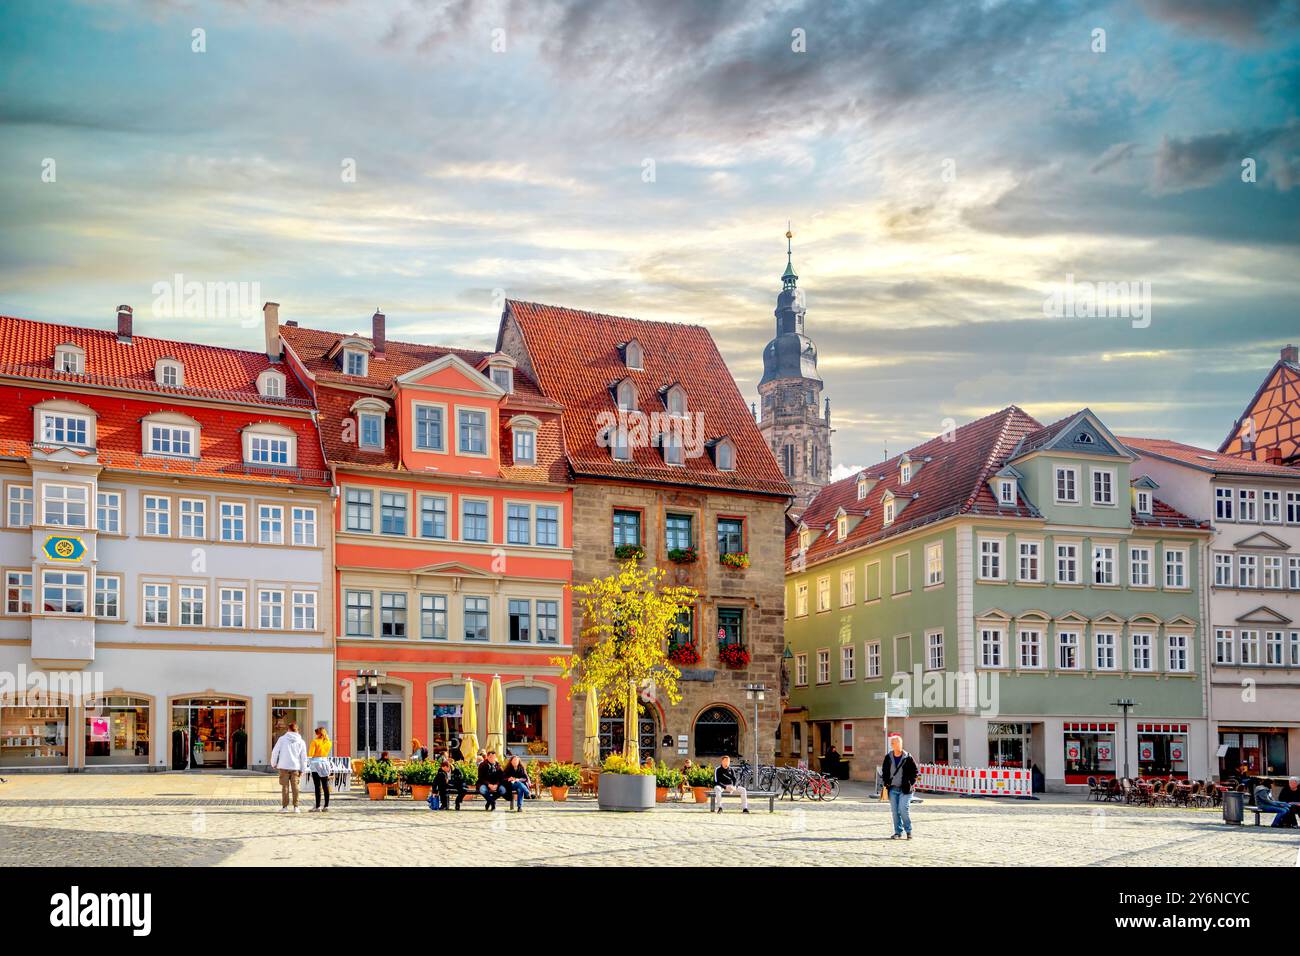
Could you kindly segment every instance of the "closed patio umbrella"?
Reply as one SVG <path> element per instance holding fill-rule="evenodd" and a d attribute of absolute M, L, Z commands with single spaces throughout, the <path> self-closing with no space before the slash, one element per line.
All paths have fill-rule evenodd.
<path fill-rule="evenodd" d="M 490 686 L 487 709 L 486 740 L 486 749 L 500 755 L 504 764 L 505 744 L 505 711 L 503 693 L 499 675 L 494 675 Z"/>
<path fill-rule="evenodd" d="M 473 763 L 478 752 L 477 731 L 477 717 L 472 683 L 467 681 L 465 685 L 465 693 L 462 711 L 461 751 L 465 761 Z"/>
<path fill-rule="evenodd" d="M 593 766 L 599 763 L 600 758 L 599 735 L 599 713 L 598 696 L 595 690 L 587 692 L 584 718 L 585 732 L 583 746 L 583 755 L 585 763 Z"/>
<path fill-rule="evenodd" d="M 627 699 L 624 709 L 624 733 L 625 739 L 624 756 L 630 763 L 639 764 L 639 709 L 637 689 L 635 682 L 630 682 Z"/>

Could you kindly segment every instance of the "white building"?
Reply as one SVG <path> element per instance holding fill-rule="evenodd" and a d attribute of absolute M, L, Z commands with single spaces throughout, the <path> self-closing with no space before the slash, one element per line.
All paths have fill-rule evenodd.
<path fill-rule="evenodd" d="M 0 482 L 3 488 L 0 545 L 6 597 L 0 620 L 0 768 L 133 769 L 253 768 L 267 765 L 272 742 L 289 720 L 333 726 L 331 543 L 332 499 L 309 399 L 273 358 L 261 354 L 133 336 L 130 308 L 119 308 L 117 333 L 0 318 Z"/>
<path fill-rule="evenodd" d="M 1166 440 L 1124 438 L 1123 442 L 1141 456 L 1132 473 L 1149 475 L 1159 485 L 1161 498 L 1185 513 L 1211 518 L 1214 531 L 1205 570 L 1210 619 L 1205 628 L 1210 678 L 1210 767 L 1222 776 L 1232 775 L 1243 760 L 1253 775 L 1285 776 L 1300 773 L 1300 471 L 1292 467 L 1235 457 Z"/>

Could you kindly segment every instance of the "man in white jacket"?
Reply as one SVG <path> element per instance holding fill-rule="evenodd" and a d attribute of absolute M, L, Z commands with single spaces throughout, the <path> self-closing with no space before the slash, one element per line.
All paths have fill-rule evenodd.
<path fill-rule="evenodd" d="M 292 794 L 292 812 L 299 813 L 299 788 L 300 774 L 307 768 L 307 748 L 299 733 L 296 722 L 290 722 L 287 732 L 276 741 L 271 756 L 271 765 L 278 771 L 282 797 L 282 806 L 280 812 L 290 812 L 290 794 Z"/>

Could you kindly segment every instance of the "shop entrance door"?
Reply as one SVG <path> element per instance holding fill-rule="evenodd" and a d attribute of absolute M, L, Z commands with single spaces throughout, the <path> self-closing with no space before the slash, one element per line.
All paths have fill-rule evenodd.
<path fill-rule="evenodd" d="M 248 765 L 248 738 L 246 726 L 246 706 L 243 701 L 220 698 L 195 698 L 174 702 L 172 710 L 172 769 L 246 769 Z"/>
<path fill-rule="evenodd" d="M 988 740 L 989 766 L 994 767 L 1027 769 L 1030 765 L 1031 751 L 1031 725 L 1014 723 L 989 723 L 988 728 Z"/>
<path fill-rule="evenodd" d="M 388 687 L 382 687 L 376 692 L 362 692 L 359 699 L 357 720 L 358 738 L 362 744 L 361 748 L 365 757 L 377 756 L 386 750 L 392 758 L 404 755 L 402 725 L 403 715 L 402 711 L 403 705 L 400 692 Z M 481 747 L 485 735 L 481 728 L 484 717 L 480 716 L 480 730 L 478 735 Z"/>

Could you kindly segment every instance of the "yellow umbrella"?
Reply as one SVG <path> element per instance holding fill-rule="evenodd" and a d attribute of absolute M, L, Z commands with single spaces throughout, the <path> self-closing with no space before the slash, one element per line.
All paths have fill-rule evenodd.
<path fill-rule="evenodd" d="M 593 766 L 599 763 L 600 752 L 599 741 L 599 713 L 598 696 L 596 690 L 592 690 L 587 693 L 585 711 L 585 733 L 583 747 L 583 755 L 585 763 Z"/>
<path fill-rule="evenodd" d="M 624 731 L 625 739 L 624 756 L 631 764 L 639 764 L 639 711 L 638 696 L 635 682 L 630 682 L 628 696 L 624 711 Z"/>
<path fill-rule="evenodd" d="M 487 724 L 486 749 L 494 752 L 504 759 L 505 747 L 505 727 L 503 694 L 499 675 L 494 675 L 490 686 L 487 709 Z"/>
<path fill-rule="evenodd" d="M 465 761 L 473 763 L 478 752 L 477 732 L 477 717 L 472 683 L 467 681 L 465 685 L 465 693 L 462 711 L 461 751 Z"/>

